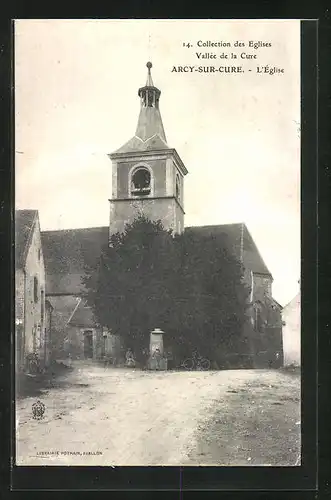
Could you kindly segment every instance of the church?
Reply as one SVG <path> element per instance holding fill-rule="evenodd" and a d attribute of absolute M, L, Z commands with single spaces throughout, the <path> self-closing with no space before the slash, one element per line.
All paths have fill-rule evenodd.
<path fill-rule="evenodd" d="M 152 63 L 147 64 L 147 82 L 138 91 L 140 110 L 137 127 L 134 136 L 121 147 L 109 155 L 112 171 L 112 192 L 109 200 L 110 208 L 109 226 L 41 232 L 46 274 L 46 296 L 53 309 L 53 348 L 55 356 L 60 357 L 69 353 L 72 357 L 98 359 L 115 350 L 120 348 L 120 340 L 96 323 L 91 309 L 86 302 L 86 291 L 82 282 L 85 267 L 95 265 L 103 247 L 113 233 L 124 231 L 125 224 L 133 222 L 137 215 L 142 214 L 152 220 L 161 220 L 165 229 L 172 229 L 174 233 L 190 231 L 198 235 L 212 235 L 226 241 L 229 249 L 243 264 L 245 271 L 245 279 L 251 290 L 249 309 L 250 314 L 245 333 L 250 339 L 251 353 L 254 367 L 279 366 L 282 362 L 282 338 L 281 307 L 272 297 L 272 276 L 264 262 L 245 224 L 239 223 L 213 226 L 185 227 L 184 221 L 185 211 L 184 186 L 187 169 L 177 151 L 168 145 L 160 111 L 160 101 L 161 91 L 154 85 L 151 74 Z"/>

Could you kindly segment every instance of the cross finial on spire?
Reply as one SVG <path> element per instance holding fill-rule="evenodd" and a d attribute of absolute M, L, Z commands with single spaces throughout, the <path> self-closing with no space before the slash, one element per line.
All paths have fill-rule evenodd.
<path fill-rule="evenodd" d="M 148 73 L 147 77 L 146 86 L 153 87 L 154 87 L 154 85 L 152 79 L 151 73 L 152 63 L 148 61 L 146 65 L 148 69 Z"/>

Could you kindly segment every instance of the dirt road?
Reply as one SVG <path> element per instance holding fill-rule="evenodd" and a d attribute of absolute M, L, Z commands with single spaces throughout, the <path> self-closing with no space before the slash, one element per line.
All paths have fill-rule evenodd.
<path fill-rule="evenodd" d="M 235 447 L 244 442 L 252 417 L 257 423 L 261 418 L 261 404 L 268 405 L 267 398 L 277 391 L 292 397 L 299 394 L 299 380 L 280 372 L 253 370 L 241 370 L 210 372 L 146 372 L 135 370 L 106 368 L 85 363 L 75 365 L 72 371 L 56 380 L 52 389 L 43 392 L 37 397 L 28 397 L 17 400 L 16 411 L 17 432 L 16 451 L 18 465 L 142 465 L 219 464 L 230 465 L 238 460 L 237 448 L 229 455 L 229 440 L 235 432 Z M 295 434 L 295 442 L 298 443 L 299 428 L 292 420 L 298 420 L 299 404 L 296 398 L 295 406 L 298 414 L 291 414 L 289 423 L 288 406 L 282 405 L 282 414 L 277 416 L 277 426 L 281 425 L 279 437 L 284 443 L 288 438 L 287 434 Z M 32 404 L 38 399 L 44 403 L 46 409 L 43 420 L 32 419 Z M 214 416 L 220 410 L 226 417 L 223 423 L 227 430 L 213 427 L 215 420 Z M 253 399 L 240 398 L 240 390 L 253 395 L 259 393 L 256 407 Z M 295 461 L 298 447 L 285 457 L 285 461 Z M 227 445 L 227 454 L 221 451 L 222 433 Z M 272 425 L 273 413 L 268 412 L 266 425 Z M 248 451 L 255 464 L 260 457 L 254 457 L 254 450 Z M 201 443 L 212 443 L 212 447 L 202 449 Z M 241 455 L 243 462 L 248 458 Z M 238 421 L 233 427 L 233 419 Z M 268 456 L 269 463 L 273 459 Z"/>

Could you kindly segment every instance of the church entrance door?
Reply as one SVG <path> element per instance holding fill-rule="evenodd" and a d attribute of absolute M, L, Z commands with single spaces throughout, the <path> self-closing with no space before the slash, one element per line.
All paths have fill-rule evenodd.
<path fill-rule="evenodd" d="M 93 358 L 93 334 L 92 330 L 88 330 L 84 331 L 84 356 L 86 359 L 90 359 Z"/>

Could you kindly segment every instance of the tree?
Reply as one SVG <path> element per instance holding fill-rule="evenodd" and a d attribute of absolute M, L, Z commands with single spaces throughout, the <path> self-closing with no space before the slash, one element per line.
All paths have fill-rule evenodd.
<path fill-rule="evenodd" d="M 230 254 L 222 240 L 190 233 L 173 236 L 172 232 L 164 229 L 160 221 L 153 222 L 140 215 L 132 224 L 126 226 L 123 234 L 117 233 L 111 237 L 110 246 L 105 246 L 100 257 L 97 268 L 88 270 L 84 282 L 88 290 L 88 299 L 100 324 L 121 335 L 127 346 L 133 348 L 138 355 L 149 342 L 149 332 L 157 326 L 165 331 L 165 343 L 174 347 L 180 357 L 187 355 L 196 348 L 204 355 L 212 359 L 220 358 L 226 352 L 240 350 L 247 298 L 249 291 L 243 283 L 243 270 L 241 264 Z"/>
<path fill-rule="evenodd" d="M 164 323 L 172 308 L 174 281 L 176 277 L 176 268 L 175 248 L 171 231 L 165 231 L 160 221 L 151 223 L 145 216 L 140 216 L 131 224 L 126 226 L 124 233 L 117 233 L 111 237 L 110 246 L 104 247 L 96 270 L 89 270 L 87 277 L 84 281 L 88 291 L 88 299 L 100 324 L 109 328 L 115 333 L 119 333 L 127 345 L 139 352 L 144 346 L 148 345 L 149 333 L 153 328 L 158 327 Z"/>
<path fill-rule="evenodd" d="M 180 334 L 181 344 L 192 348 L 197 347 L 202 354 L 212 359 L 222 359 L 225 353 L 236 352 L 244 349 L 242 333 L 244 323 L 246 319 L 246 307 L 249 291 L 243 282 L 243 269 L 241 264 L 227 249 L 225 243 L 222 239 L 211 236 L 203 237 L 199 234 L 185 232 L 177 238 L 177 242 L 180 247 L 181 265 L 179 266 L 180 272 L 178 277 L 181 300 L 176 301 L 177 313 L 172 323 Z"/>

